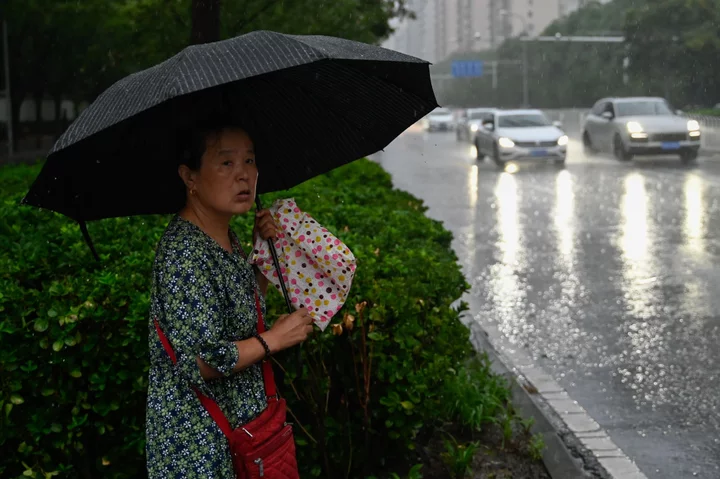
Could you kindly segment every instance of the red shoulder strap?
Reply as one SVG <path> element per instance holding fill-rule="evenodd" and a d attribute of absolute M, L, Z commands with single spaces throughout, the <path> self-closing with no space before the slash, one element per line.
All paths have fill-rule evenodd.
<path fill-rule="evenodd" d="M 274 375 L 271 364 L 269 360 L 264 360 L 262 363 L 262 367 L 265 391 L 266 396 L 269 400 L 272 398 L 278 399 L 277 389 L 274 379 Z M 261 334 L 266 331 L 260 300 L 257 288 L 255 288 L 255 301 L 258 321 L 257 324 L 257 332 Z M 246 260 L 248 258 L 234 233 L 231 229 L 229 233 L 232 243 Z"/>
<path fill-rule="evenodd" d="M 277 392 L 272 366 L 270 360 L 263 360 L 262 365 L 265 393 L 268 399 L 273 398 L 277 399 Z M 266 331 L 258 292 L 255 290 L 255 300 L 258 319 L 257 328 L 258 333 L 261 334 Z"/>
<path fill-rule="evenodd" d="M 230 440 L 232 432 L 232 428 L 227 418 L 215 401 L 202 393 L 196 387 L 192 388 L 198 397 L 201 403 L 218 425 L 226 437 Z M 265 393 L 268 401 L 277 400 L 277 393 L 272 366 L 269 360 L 263 360 L 262 365 Z M 163 346 L 173 363 L 176 364 L 177 360 L 175 353 L 168 339 L 162 331 L 156 318 L 153 318 L 154 325 Z M 255 300 L 258 319 L 257 328 L 258 333 L 265 332 L 265 328 L 259 296 L 256 289 L 255 294 Z"/>

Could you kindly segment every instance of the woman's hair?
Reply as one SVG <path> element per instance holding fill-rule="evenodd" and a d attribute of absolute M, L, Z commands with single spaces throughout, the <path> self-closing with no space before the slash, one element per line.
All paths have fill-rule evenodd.
<path fill-rule="evenodd" d="M 235 122 L 223 119 L 210 121 L 191 129 L 180 136 L 179 140 L 180 146 L 179 165 L 185 165 L 191 170 L 196 171 L 200 169 L 203 155 L 205 154 L 208 140 L 212 138 L 216 138 L 223 130 L 236 130 L 247 131 L 243 126 Z"/>

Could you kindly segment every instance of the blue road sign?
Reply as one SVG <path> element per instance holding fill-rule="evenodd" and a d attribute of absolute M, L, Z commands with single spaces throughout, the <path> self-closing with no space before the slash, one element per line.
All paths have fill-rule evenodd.
<path fill-rule="evenodd" d="M 452 76 L 456 78 L 481 77 L 483 74 L 483 61 L 454 61 L 451 66 Z"/>

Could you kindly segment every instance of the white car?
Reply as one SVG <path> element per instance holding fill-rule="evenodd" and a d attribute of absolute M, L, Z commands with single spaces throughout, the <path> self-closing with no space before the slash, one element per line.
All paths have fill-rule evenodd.
<path fill-rule="evenodd" d="M 491 108 L 471 108 L 464 111 L 462 116 L 457 123 L 456 130 L 456 139 L 459 141 L 463 141 L 472 142 L 476 132 L 482 127 L 482 122 L 488 120 L 492 117 L 491 113 L 497 109 Z"/>
<path fill-rule="evenodd" d="M 446 108 L 437 108 L 426 116 L 424 123 L 425 129 L 428 131 L 449 131 L 453 128 L 454 118 L 452 111 Z"/>
<path fill-rule="evenodd" d="M 620 161 L 629 161 L 636 155 L 663 155 L 674 154 L 679 155 L 683 162 L 691 162 L 697 158 L 700 147 L 700 126 L 697 121 L 680 116 L 672 111 L 665 99 L 654 97 L 637 97 L 635 98 L 608 98 L 598 101 L 586 118 L 583 127 L 583 145 L 588 150 L 593 151 L 612 152 Z"/>
<path fill-rule="evenodd" d="M 487 156 L 494 160 L 499 167 L 504 168 L 507 162 L 514 161 L 539 160 L 549 160 L 561 165 L 565 164 L 568 140 L 568 136 L 562 131 L 560 122 L 551 122 L 541 110 L 499 110 L 492 113 L 491 119 L 484 122 L 481 129 L 475 134 L 474 143 L 476 147 L 478 160 L 482 160 Z"/>

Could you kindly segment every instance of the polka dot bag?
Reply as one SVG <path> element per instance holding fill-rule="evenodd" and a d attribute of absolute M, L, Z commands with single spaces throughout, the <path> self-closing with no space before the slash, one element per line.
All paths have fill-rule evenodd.
<path fill-rule="evenodd" d="M 291 301 L 296 308 L 303 304 L 308 310 L 316 323 L 323 331 L 332 318 L 342 307 L 348 295 L 356 269 L 356 259 L 348 247 L 325 228 L 319 224 L 308 214 L 299 209 L 293 198 L 277 200 L 269 209 L 281 230 L 275 245 L 283 276 Z M 279 280 L 266 240 L 257 239 L 251 260 L 277 289 L 281 290 Z"/>

